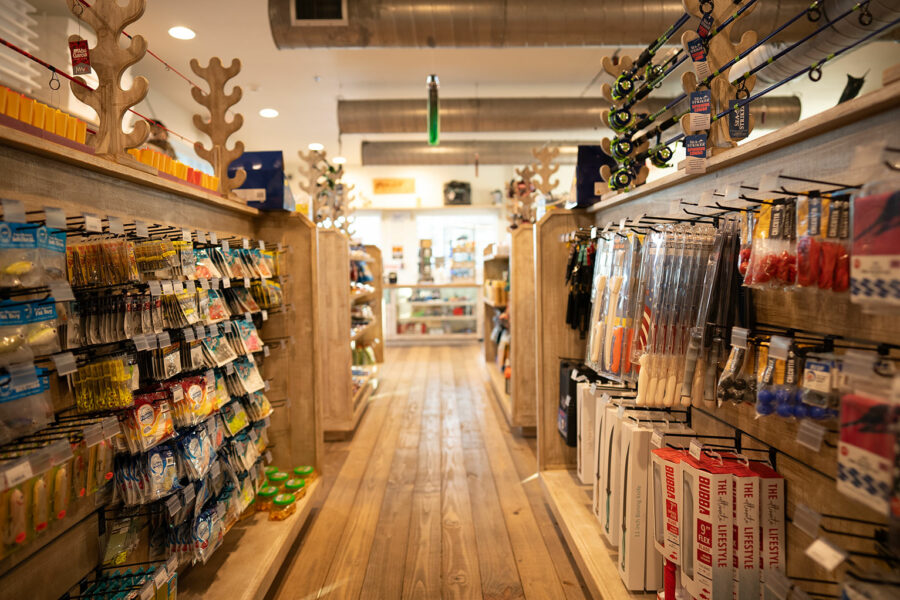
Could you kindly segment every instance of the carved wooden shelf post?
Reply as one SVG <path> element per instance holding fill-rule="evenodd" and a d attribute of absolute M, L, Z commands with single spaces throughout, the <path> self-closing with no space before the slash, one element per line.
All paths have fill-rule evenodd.
<path fill-rule="evenodd" d="M 70 81 L 70 89 L 77 99 L 92 107 L 98 115 L 99 125 L 92 141 L 96 154 L 124 164 L 136 164 L 125 150 L 142 145 L 149 136 L 150 130 L 148 123 L 142 120 L 136 122 L 132 132 L 127 134 L 122 131 L 122 121 L 126 111 L 145 98 L 149 88 L 148 80 L 142 76 L 135 77 L 131 89 L 125 90 L 120 87 L 123 71 L 143 58 L 147 50 L 147 43 L 141 35 L 134 36 L 124 48 L 118 44 L 124 28 L 138 20 L 144 13 L 146 0 L 130 0 L 123 6 L 116 0 L 94 0 L 89 8 L 77 0 L 66 0 L 69 10 L 93 29 L 97 38 L 97 44 L 89 50 L 91 65 L 99 80 L 97 88 L 92 90 Z M 79 35 L 71 35 L 69 41 L 82 41 Z"/>
<path fill-rule="evenodd" d="M 227 110 L 242 98 L 242 89 L 238 86 L 234 86 L 230 94 L 225 94 L 225 83 L 240 73 L 241 65 L 240 59 L 234 59 L 229 67 L 225 68 L 218 57 L 212 57 L 207 67 L 201 67 L 197 59 L 192 59 L 190 65 L 193 72 L 206 81 L 210 90 L 207 94 L 198 87 L 191 87 L 191 93 L 194 100 L 209 110 L 210 118 L 205 121 L 200 113 L 193 116 L 194 125 L 209 137 L 212 144 L 210 149 L 206 149 L 201 142 L 195 142 L 194 147 L 197 154 L 212 165 L 216 176 L 219 180 L 219 192 L 226 196 L 245 182 L 247 174 L 243 168 L 238 169 L 233 178 L 228 176 L 228 166 L 244 153 L 244 144 L 238 140 L 232 149 L 227 149 L 227 139 L 243 126 L 243 116 L 236 113 L 230 123 L 226 118 Z"/>
<path fill-rule="evenodd" d="M 525 184 L 524 192 L 520 193 L 514 193 L 510 203 L 509 219 L 512 225 L 516 226 L 523 222 L 533 222 L 534 218 L 533 206 L 535 193 L 534 190 L 534 182 L 535 172 L 531 165 L 525 165 L 524 167 L 515 169 L 515 172 Z"/>
<path fill-rule="evenodd" d="M 548 196 L 559 184 L 559 179 L 550 179 L 560 168 L 558 164 L 554 164 L 553 160 L 557 158 L 560 153 L 559 147 L 542 146 L 541 148 L 532 148 L 532 153 L 537 161 L 534 169 L 536 176 L 541 178 L 535 181 L 535 186 L 543 195 Z"/>
<path fill-rule="evenodd" d="M 317 223 L 324 219 L 324 215 L 320 217 L 320 208 L 324 208 L 321 203 L 319 196 L 322 187 L 320 181 L 322 174 L 321 163 L 325 160 L 326 153 L 324 150 L 320 151 L 311 150 L 305 153 L 299 150 L 298 155 L 304 164 L 300 166 L 299 171 L 305 181 L 299 182 L 299 187 L 308 195 L 311 212 L 311 218 Z"/>

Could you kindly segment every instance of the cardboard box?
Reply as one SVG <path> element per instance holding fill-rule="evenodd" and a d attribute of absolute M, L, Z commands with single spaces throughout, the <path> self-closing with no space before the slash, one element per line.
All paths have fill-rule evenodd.
<path fill-rule="evenodd" d="M 751 462 L 750 467 L 760 478 L 760 540 L 763 592 L 761 597 L 765 600 L 775 600 L 776 596 L 765 587 L 767 573 L 776 570 L 785 571 L 786 567 L 785 509 L 785 486 L 784 478 L 769 466 L 761 463 Z"/>
<path fill-rule="evenodd" d="M 647 519 L 649 495 L 650 440 L 653 430 L 649 425 L 625 417 L 619 421 L 619 463 L 616 487 L 619 491 L 616 518 L 610 526 L 620 528 L 617 568 L 626 588 L 633 591 L 658 588 L 662 583 L 662 563 L 659 554 L 652 550 L 648 553 L 648 524 Z"/>
<path fill-rule="evenodd" d="M 761 591 L 760 534 L 760 478 L 753 470 L 742 465 L 738 465 L 732 476 L 734 501 L 733 524 L 733 532 L 734 600 L 759 600 Z"/>
<path fill-rule="evenodd" d="M 682 534 L 682 581 L 685 588 L 696 600 L 717 600 L 733 596 L 733 502 L 731 468 L 722 461 L 704 455 L 699 461 L 690 456 L 685 456 L 681 463 L 684 508 Z"/>
<path fill-rule="evenodd" d="M 666 559 L 677 565 L 681 565 L 681 539 L 682 491 L 680 465 L 682 458 L 685 454 L 682 450 L 667 448 L 659 448 L 651 451 L 652 491 L 651 513 L 656 513 L 651 523 L 655 549 Z"/>
<path fill-rule="evenodd" d="M 600 401 L 596 402 L 594 425 L 594 440 L 595 438 L 593 462 L 594 470 L 592 481 L 592 511 L 595 517 L 600 521 L 601 493 L 600 477 L 601 465 L 601 448 L 603 445 L 604 424 L 610 399 L 608 394 L 603 394 Z"/>
<path fill-rule="evenodd" d="M 577 474 L 580 481 L 584 484 L 588 485 L 592 484 L 596 474 L 595 461 L 596 454 L 595 445 L 595 431 L 596 407 L 599 400 L 599 394 L 590 391 L 590 384 L 580 382 L 577 387 L 578 435 L 577 466 Z"/>
<path fill-rule="evenodd" d="M 620 528 L 617 517 L 619 510 L 620 490 L 616 484 L 620 468 L 620 445 L 619 430 L 620 420 L 617 405 L 609 404 L 604 419 L 603 432 L 599 454 L 599 478 L 600 496 L 598 508 L 601 529 L 607 542 L 614 548 L 618 548 Z"/>

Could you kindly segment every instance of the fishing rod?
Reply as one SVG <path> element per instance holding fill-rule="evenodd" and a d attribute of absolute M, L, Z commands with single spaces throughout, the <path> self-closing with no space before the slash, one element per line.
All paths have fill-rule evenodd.
<path fill-rule="evenodd" d="M 635 104 L 644 98 L 688 58 L 688 54 L 683 54 L 684 49 L 682 48 L 661 65 L 656 66 L 652 65 L 648 66 L 645 82 L 637 89 L 632 92 L 621 107 L 612 109 L 609 115 L 609 122 L 612 129 L 618 133 L 627 130 L 634 122 L 634 116 L 630 110 Z M 701 37 L 706 46 L 711 40 L 753 6 L 758 0 L 750 0 L 720 24 Z M 741 0 L 736 0 L 736 4 Z M 677 58 L 677 62 L 672 63 Z"/>
<path fill-rule="evenodd" d="M 821 77 L 822 68 L 825 64 L 890 29 L 900 24 L 900 17 L 875 30 L 851 44 L 835 52 L 773 84 L 761 91 L 742 99 L 738 99 L 733 106 L 719 113 L 711 118 L 711 125 L 767 94 L 807 73 L 812 81 L 818 81 Z M 618 190 L 626 188 L 634 178 L 634 167 L 649 158 L 656 166 L 669 166 L 657 164 L 661 149 L 665 148 L 670 159 L 673 152 L 667 147 L 684 139 L 687 134 L 681 133 L 666 141 L 644 151 L 630 158 L 617 170 L 610 177 L 609 185 L 611 189 Z M 770 64 L 771 60 L 764 64 Z"/>
<path fill-rule="evenodd" d="M 828 21 L 800 40 L 787 47 L 734 82 L 742 82 L 757 72 L 768 66 L 828 28 L 865 6 L 864 12 L 858 17 L 862 25 L 870 24 L 872 16 L 868 11 L 869 0 L 862 0 L 832 20 Z M 668 118 L 656 127 L 633 139 L 628 135 L 618 137 L 612 141 L 610 150 L 613 157 L 624 162 L 637 146 L 679 122 L 682 116 L 690 111 L 685 112 Z M 742 59 L 805 14 L 819 15 L 822 13 L 810 12 L 819 10 L 819 5 L 824 0 L 816 0 L 812 5 L 778 28 L 761 41 L 737 56 L 711 74 L 697 85 L 697 89 L 707 87 L 713 79 Z M 654 123 L 656 119 L 686 99 L 689 94 L 683 93 L 657 112 L 644 118 L 634 126 L 632 132 L 640 130 Z M 812 20 L 818 20 L 821 16 L 817 16 Z"/>
<path fill-rule="evenodd" d="M 690 16 L 688 13 L 683 13 L 664 33 L 648 46 L 634 62 L 631 68 L 625 71 L 618 76 L 612 87 L 611 92 L 612 98 L 617 101 L 626 98 L 634 89 L 634 79 L 639 70 L 649 63 L 662 46 L 689 20 Z M 712 4 L 711 0 L 704 0 L 704 5 L 708 2 L 710 9 Z"/>

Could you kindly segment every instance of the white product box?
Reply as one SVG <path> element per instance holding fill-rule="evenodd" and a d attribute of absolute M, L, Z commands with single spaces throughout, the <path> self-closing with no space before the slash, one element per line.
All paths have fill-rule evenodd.
<path fill-rule="evenodd" d="M 619 574 L 628 590 L 657 589 L 662 583 L 662 564 L 660 556 L 651 549 L 648 553 L 648 523 L 650 448 L 650 441 L 653 431 L 649 425 L 626 418 L 619 422 L 620 464 L 616 486 L 621 492 L 616 519 L 610 526 L 620 528 L 618 564 Z"/>
<path fill-rule="evenodd" d="M 785 571 L 786 565 L 785 557 L 786 553 L 785 522 L 785 493 L 784 478 L 768 465 L 753 462 L 750 467 L 760 477 L 760 547 L 761 551 L 763 600 L 773 600 L 777 597 L 765 587 L 767 573 L 774 570 Z"/>
<path fill-rule="evenodd" d="M 759 600 L 761 591 L 760 534 L 760 479 L 757 473 L 742 465 L 738 465 L 734 470 L 732 479 L 734 500 L 734 522 L 733 562 L 734 570 L 734 600 Z"/>
<path fill-rule="evenodd" d="M 733 506 L 732 479 L 729 467 L 719 460 L 704 455 L 699 462 L 688 455 L 681 462 L 684 510 L 682 534 L 682 582 L 687 591 L 697 600 L 718 600 L 733 596 Z"/>
<path fill-rule="evenodd" d="M 651 522 L 655 549 L 666 559 L 677 565 L 681 565 L 681 528 L 682 478 L 680 470 L 681 457 L 686 454 L 681 450 L 668 448 L 652 449 L 651 458 L 651 476 L 653 500 L 650 505 L 651 512 L 655 514 Z"/>
<path fill-rule="evenodd" d="M 578 414 L 577 421 L 578 427 L 577 474 L 581 483 L 588 485 L 593 483 L 596 471 L 594 464 L 596 455 L 595 446 L 595 431 L 596 409 L 600 394 L 591 391 L 590 384 L 579 383 L 577 387 L 577 408 Z"/>
<path fill-rule="evenodd" d="M 618 405 L 608 404 L 604 415 L 603 424 L 603 430 L 600 440 L 598 473 L 599 471 L 599 497 L 597 503 L 596 510 L 605 539 L 614 548 L 618 548 L 620 530 L 616 526 L 616 516 L 619 510 L 620 490 L 616 484 L 620 467 L 619 420 L 618 413 Z"/>

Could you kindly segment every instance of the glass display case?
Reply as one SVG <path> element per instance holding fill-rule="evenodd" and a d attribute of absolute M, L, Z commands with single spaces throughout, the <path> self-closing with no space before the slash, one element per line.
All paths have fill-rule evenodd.
<path fill-rule="evenodd" d="M 480 339 L 481 313 L 480 285 L 439 284 L 417 284 L 413 285 L 386 285 L 385 303 L 389 317 L 386 340 L 395 343 L 406 341 L 416 343 L 436 341 L 445 342 L 454 340 L 471 341 Z"/>

